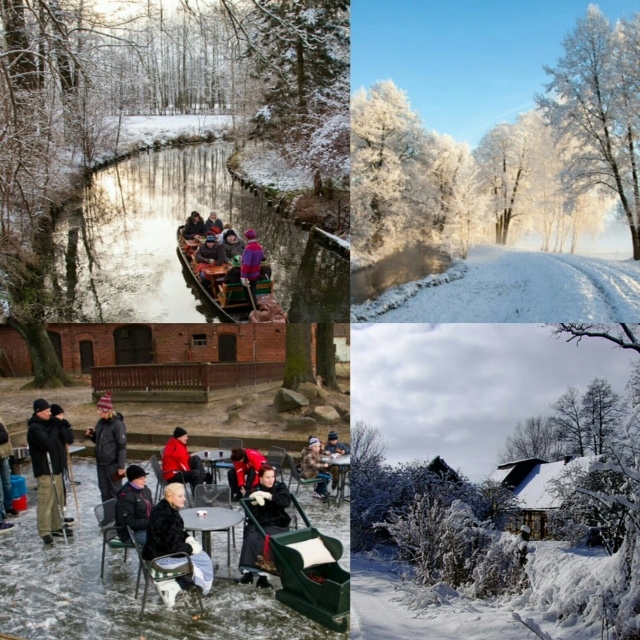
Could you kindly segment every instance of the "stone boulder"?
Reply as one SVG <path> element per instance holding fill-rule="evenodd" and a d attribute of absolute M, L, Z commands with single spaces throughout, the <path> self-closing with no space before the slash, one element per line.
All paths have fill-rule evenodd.
<path fill-rule="evenodd" d="M 291 411 L 309 405 L 309 399 L 303 395 L 289 389 L 281 388 L 276 395 L 274 399 L 274 408 L 279 412 Z"/>
<path fill-rule="evenodd" d="M 238 398 L 235 402 L 228 407 L 227 408 L 227 412 L 235 411 L 239 409 L 244 406 L 244 404 L 242 400 Z"/>
<path fill-rule="evenodd" d="M 320 423 L 328 424 L 340 420 L 340 416 L 336 409 L 330 406 L 319 406 L 314 409 L 312 416 Z"/>
<path fill-rule="evenodd" d="M 343 416 L 346 414 L 350 413 L 350 407 L 349 403 L 342 402 L 338 402 L 335 406 L 336 409 L 341 416 Z"/>
<path fill-rule="evenodd" d="M 235 411 L 230 411 L 228 414 L 228 423 L 231 424 L 235 424 L 239 423 L 241 419 L 240 416 L 239 412 Z"/>
<path fill-rule="evenodd" d="M 317 425 L 316 420 L 311 417 L 306 417 L 302 416 L 287 421 L 285 426 L 285 430 L 305 431 L 311 434 L 315 432 Z"/>
<path fill-rule="evenodd" d="M 310 382 L 306 382 L 299 385 L 298 392 L 303 395 L 311 401 L 318 400 L 325 400 L 328 395 L 326 391 L 317 385 Z"/>

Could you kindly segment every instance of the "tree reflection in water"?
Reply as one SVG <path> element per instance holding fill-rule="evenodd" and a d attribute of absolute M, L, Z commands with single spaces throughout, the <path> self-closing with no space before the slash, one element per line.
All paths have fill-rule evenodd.
<path fill-rule="evenodd" d="M 286 309 L 290 308 L 292 321 L 348 321 L 348 262 L 329 251 L 312 243 L 307 246 L 308 234 L 267 207 L 263 197 L 254 195 L 232 179 L 225 166 L 233 147 L 226 143 L 214 143 L 141 154 L 96 174 L 85 191 L 82 203 L 70 206 L 57 219 L 53 238 L 56 268 L 52 277 L 55 297 L 49 320 L 84 322 L 144 321 L 177 322 L 218 321 L 214 310 L 185 276 L 176 255 L 176 229 L 194 209 L 206 217 L 213 210 L 226 222 L 231 222 L 241 235 L 249 226 L 255 228 L 272 266 L 276 295 Z"/>

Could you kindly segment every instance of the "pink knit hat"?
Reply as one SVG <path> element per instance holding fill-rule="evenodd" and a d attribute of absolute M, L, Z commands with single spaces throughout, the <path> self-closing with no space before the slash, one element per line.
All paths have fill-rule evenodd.
<path fill-rule="evenodd" d="M 107 411 L 113 411 L 113 406 L 111 398 L 111 391 L 107 391 L 100 399 L 97 404 L 97 408 L 102 410 L 106 412 Z"/>
<path fill-rule="evenodd" d="M 250 228 L 251 229 L 246 230 L 244 235 L 245 235 L 246 238 L 250 240 L 255 239 L 257 234 L 255 230 Z"/>

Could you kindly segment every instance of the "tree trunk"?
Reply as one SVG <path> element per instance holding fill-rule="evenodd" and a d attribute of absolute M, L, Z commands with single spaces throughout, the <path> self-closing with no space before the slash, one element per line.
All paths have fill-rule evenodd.
<path fill-rule="evenodd" d="M 334 332 L 334 323 L 322 322 L 317 324 L 316 335 L 316 374 L 322 377 L 323 382 L 326 387 L 335 391 L 340 391 L 337 381 L 336 374 L 335 355 Z"/>
<path fill-rule="evenodd" d="M 45 324 L 36 322 L 24 323 L 9 319 L 8 324 L 17 331 L 25 339 L 31 358 L 34 374 L 34 381 L 28 385 L 37 388 L 56 388 L 73 385 L 73 381 L 65 372 L 56 354 L 50 339 L 47 333 Z"/>
<path fill-rule="evenodd" d="M 311 325 L 308 323 L 291 323 L 286 325 L 286 358 L 283 385 L 284 388 L 294 390 L 303 382 L 315 382 L 312 365 L 311 354 Z"/>

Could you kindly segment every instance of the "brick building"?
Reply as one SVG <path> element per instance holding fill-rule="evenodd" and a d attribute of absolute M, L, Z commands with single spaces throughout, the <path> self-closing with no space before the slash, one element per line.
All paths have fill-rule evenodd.
<path fill-rule="evenodd" d="M 49 324 L 47 328 L 54 347 L 65 370 L 70 373 L 89 373 L 91 366 L 105 366 L 153 363 L 160 364 L 194 362 L 282 362 L 285 358 L 286 325 L 272 324 L 175 324 L 167 323 L 133 324 Z M 0 325 L 0 371 L 7 375 L 28 375 L 32 373 L 31 359 L 24 339 L 14 330 L 6 325 Z"/>

